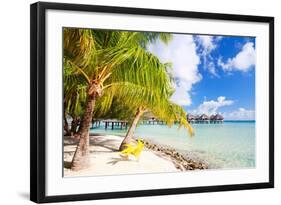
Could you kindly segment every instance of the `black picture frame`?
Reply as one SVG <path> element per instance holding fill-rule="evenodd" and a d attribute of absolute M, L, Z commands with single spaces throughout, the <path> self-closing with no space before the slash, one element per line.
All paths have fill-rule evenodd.
<path fill-rule="evenodd" d="M 35 202 L 39 203 L 84 200 L 91 200 L 115 198 L 148 196 L 193 193 L 252 189 L 269 188 L 274 188 L 274 18 L 272 17 L 210 13 L 164 10 L 137 8 L 115 7 L 91 5 L 56 3 L 39 2 L 31 5 L 30 10 L 30 102 L 30 199 Z M 229 185 L 209 186 L 186 188 L 178 188 L 151 190 L 101 193 L 78 194 L 70 195 L 46 196 L 46 192 L 45 188 L 46 182 L 46 167 L 45 163 L 46 155 L 46 130 L 45 126 L 46 108 L 46 99 L 45 95 L 46 81 L 45 76 L 46 72 L 45 63 L 46 9 L 60 10 L 112 13 L 144 15 L 204 19 L 256 22 L 261 22 L 269 24 L 269 103 L 269 182 Z"/>

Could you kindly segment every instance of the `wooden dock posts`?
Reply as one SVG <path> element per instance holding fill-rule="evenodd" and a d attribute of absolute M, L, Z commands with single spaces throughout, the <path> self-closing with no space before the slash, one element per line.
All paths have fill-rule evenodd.
<path fill-rule="evenodd" d="M 128 127 L 128 121 L 122 120 L 117 120 L 111 119 L 105 120 L 97 119 L 93 119 L 92 122 L 91 129 L 99 128 L 103 125 L 105 129 L 105 130 L 110 129 L 114 130 L 115 129 L 127 129 Z M 147 120 L 143 120 L 142 123 L 143 124 L 156 125 L 154 124 L 160 125 L 164 125 L 167 123 L 161 120 L 153 119 L 149 119 Z"/>
<path fill-rule="evenodd" d="M 95 119 L 93 119 L 92 122 L 91 130 L 92 129 L 99 127 L 100 127 L 101 122 L 100 124 L 101 121 L 96 119 Z"/>
<path fill-rule="evenodd" d="M 142 124 L 150 125 L 154 125 L 155 124 L 160 125 L 158 124 L 163 125 L 167 123 L 161 120 L 153 119 L 147 119 L 149 120 L 144 120 L 143 119 Z"/>
<path fill-rule="evenodd" d="M 91 129 L 100 128 L 103 124 L 105 129 L 105 130 L 110 129 L 114 130 L 115 129 L 127 129 L 128 127 L 128 121 L 124 120 L 109 119 L 105 120 L 99 119 L 93 119 L 92 122 Z M 213 124 L 222 123 L 224 122 L 224 118 L 220 115 L 219 114 L 208 116 L 204 114 L 200 116 L 188 115 L 187 116 L 187 121 L 192 124 Z M 142 122 L 143 125 L 164 125 L 168 124 L 165 121 L 156 119 L 157 118 L 149 118 L 147 119 L 143 119 Z M 180 122 L 175 122 L 175 124 L 179 123 Z"/>
<path fill-rule="evenodd" d="M 110 127 L 112 130 L 117 128 L 120 129 L 124 129 L 122 128 L 127 129 L 128 127 L 128 121 L 122 120 L 98 120 L 94 119 L 93 121 L 92 119 L 92 124 L 91 129 L 98 128 L 101 126 L 101 121 L 104 125 L 104 128 L 107 129 Z"/>
<path fill-rule="evenodd" d="M 112 130 L 116 127 L 120 128 L 121 129 L 127 129 L 128 125 L 128 121 L 120 120 L 103 120 L 103 121 L 105 125 L 105 129 L 109 129 L 108 128 L 110 125 Z"/>

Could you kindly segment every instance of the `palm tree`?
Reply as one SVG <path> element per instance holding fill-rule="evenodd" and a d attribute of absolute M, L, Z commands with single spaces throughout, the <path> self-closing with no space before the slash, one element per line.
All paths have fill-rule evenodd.
<path fill-rule="evenodd" d="M 169 100 L 174 91 L 174 90 L 171 86 L 172 79 L 166 74 L 165 84 L 157 84 L 152 83 L 145 85 L 138 86 L 134 85 L 132 88 L 130 83 L 126 82 L 126 86 L 120 85 L 120 83 L 107 89 L 103 97 L 101 102 L 98 106 L 98 110 L 99 114 L 105 112 L 109 109 L 113 109 L 109 105 L 110 98 L 115 95 L 119 99 L 121 99 L 121 106 L 117 104 L 114 105 L 114 108 L 118 110 L 121 114 L 125 112 L 127 114 L 126 118 L 132 118 L 130 125 L 131 124 L 123 141 L 120 146 L 119 150 L 121 151 L 125 149 L 127 144 L 129 144 L 132 138 L 138 122 L 142 115 L 147 111 L 152 112 L 154 116 L 166 122 L 170 126 L 174 124 L 175 122 L 179 122 L 179 126 L 184 126 L 188 131 L 190 136 L 194 135 L 191 127 L 186 119 L 186 113 L 183 108 L 173 103 Z M 172 66 L 169 64 L 164 64 L 166 71 Z M 133 117 L 131 113 L 135 113 Z M 130 98 L 126 97 L 130 95 Z M 117 116 L 113 115 L 115 117 Z"/>
<path fill-rule="evenodd" d="M 147 100 L 149 101 L 142 101 L 137 109 L 135 116 L 127 132 L 125 137 L 122 142 L 119 148 L 120 152 L 126 148 L 127 144 L 130 144 L 132 138 L 138 122 L 143 114 L 148 111 L 152 112 L 154 116 L 164 121 L 170 126 L 174 124 L 175 122 L 179 122 L 179 126 L 184 126 L 188 131 L 190 136 L 193 136 L 193 130 L 192 128 L 186 119 L 186 113 L 183 109 L 183 108 L 169 101 L 169 96 L 165 96 L 157 97 L 161 94 L 159 92 L 157 96 L 157 93 L 156 96 L 152 96 Z M 157 90 L 154 91 L 157 92 Z"/>
<path fill-rule="evenodd" d="M 166 41 L 169 37 L 165 35 L 161 34 L 145 35 L 138 32 L 123 32 L 101 31 L 96 31 L 88 29 L 64 29 L 64 60 L 65 64 L 71 67 L 73 71 L 73 77 L 79 81 L 83 81 L 86 97 L 82 120 L 80 126 L 81 135 L 70 167 L 75 170 L 83 169 L 89 165 L 89 129 L 96 100 L 103 96 L 107 89 L 111 94 L 110 98 L 117 96 L 129 90 L 138 90 L 143 86 L 149 87 L 149 90 L 152 91 L 154 87 L 161 87 L 163 93 L 170 92 L 167 79 L 167 73 L 164 65 L 159 60 L 159 59 L 145 49 L 147 43 L 159 37 Z M 125 99 L 134 101 L 134 95 L 127 95 Z M 112 101 L 108 100 L 109 105 Z"/>

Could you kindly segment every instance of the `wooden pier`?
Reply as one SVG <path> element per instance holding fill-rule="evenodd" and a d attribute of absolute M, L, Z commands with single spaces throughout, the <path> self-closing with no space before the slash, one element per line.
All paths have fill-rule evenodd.
<path fill-rule="evenodd" d="M 92 122 L 91 130 L 92 129 L 100 127 L 101 123 L 101 120 L 95 119 L 93 119 Z"/>
<path fill-rule="evenodd" d="M 108 129 L 110 126 L 112 130 L 116 128 L 123 129 L 123 128 L 126 129 L 128 128 L 128 121 L 122 120 L 103 120 L 103 122 L 106 130 L 107 129 Z"/>
<path fill-rule="evenodd" d="M 112 130 L 115 129 L 124 129 L 122 128 L 127 129 L 128 127 L 128 121 L 122 120 L 113 120 L 115 119 L 111 120 L 112 119 L 108 120 L 94 119 L 92 121 L 91 129 L 99 128 L 103 124 L 105 129 L 111 128 Z"/>
<path fill-rule="evenodd" d="M 149 125 L 153 125 L 155 124 L 160 125 L 158 124 L 163 125 L 167 123 L 162 120 L 152 119 L 146 119 L 148 120 L 144 120 L 143 119 L 142 124 Z"/>

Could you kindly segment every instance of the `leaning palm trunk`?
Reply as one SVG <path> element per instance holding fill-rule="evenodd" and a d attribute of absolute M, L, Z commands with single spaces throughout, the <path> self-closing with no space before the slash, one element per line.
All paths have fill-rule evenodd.
<path fill-rule="evenodd" d="M 128 147 L 126 145 L 130 143 L 133 137 L 134 132 L 136 128 L 138 122 L 140 118 L 144 112 L 144 109 L 140 108 L 139 107 L 136 113 L 135 117 L 126 135 L 119 148 L 119 151 L 122 151 Z"/>
<path fill-rule="evenodd" d="M 87 104 L 85 112 L 83 118 L 81 122 L 81 130 L 79 142 L 76 148 L 76 150 L 72 160 L 71 167 L 72 170 L 80 170 L 89 167 L 90 163 L 89 150 L 89 131 L 90 125 L 92 118 L 92 114 L 95 102 L 95 95 L 89 95 L 87 100 Z"/>

